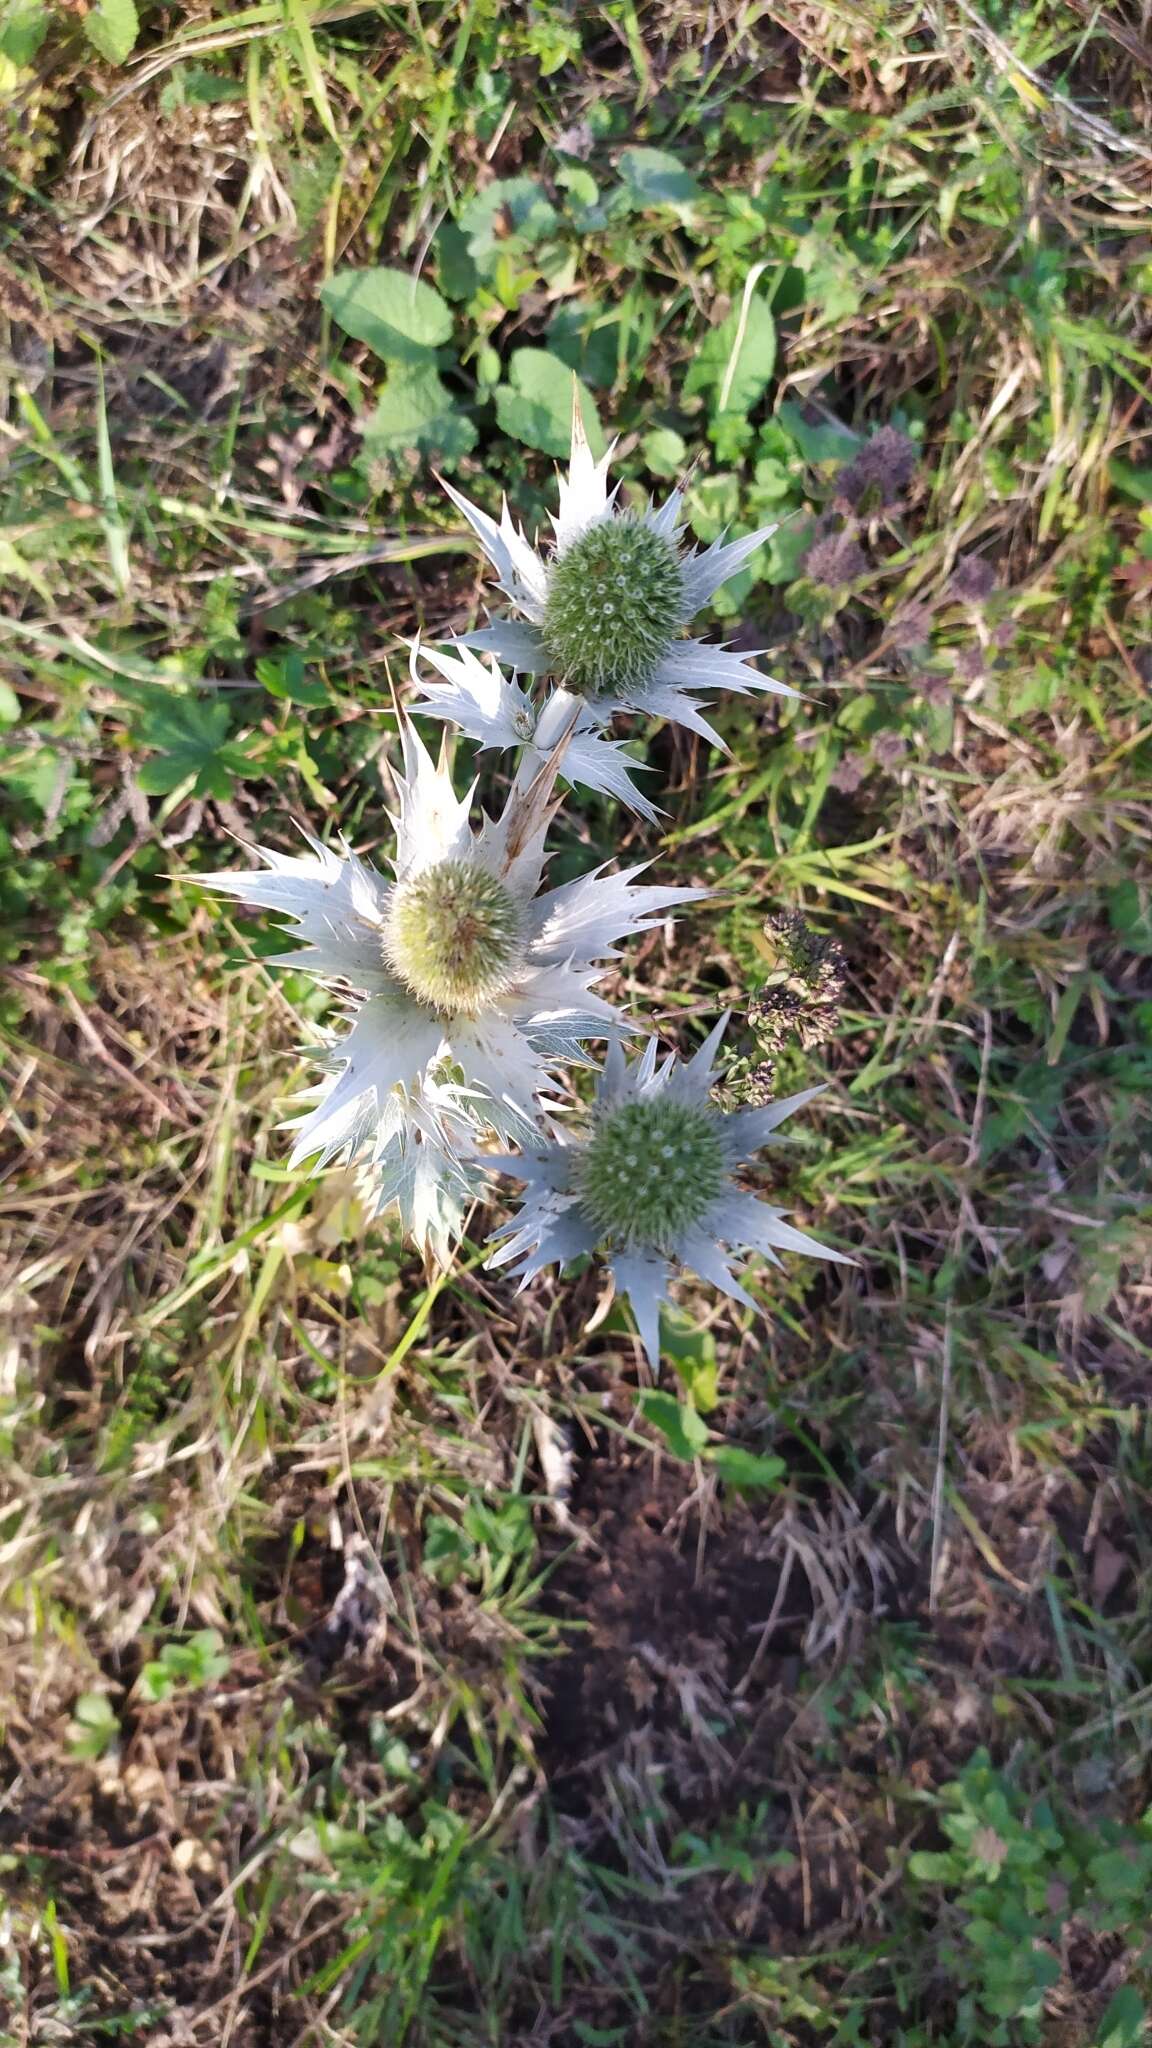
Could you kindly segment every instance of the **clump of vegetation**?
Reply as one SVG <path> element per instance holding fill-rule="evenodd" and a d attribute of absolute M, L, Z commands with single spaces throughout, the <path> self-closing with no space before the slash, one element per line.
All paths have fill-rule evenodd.
<path fill-rule="evenodd" d="M 924 15 L 877 4 L 710 16 L 694 9 L 185 7 L 173 0 L 0 0 L 0 408 L 0 897 L 2 1133 L 0 2004 L 13 2039 L 444 2048 L 606 2043 L 1136 2048 L 1152 2010 L 1143 1750 L 1150 1660 L 1147 1430 L 1152 927 L 1147 874 L 1150 489 L 1146 67 L 1134 14 L 1052 0 Z M 562 639 L 593 721 L 570 740 L 544 888 L 658 863 L 642 884 L 678 894 L 599 964 L 598 996 L 691 1061 L 729 1009 L 725 1113 L 823 1088 L 741 1172 L 738 1197 L 854 1254 L 858 1271 L 752 1256 L 733 1299 L 680 1276 L 664 1311 L 656 1385 L 629 1311 L 590 1254 L 521 1291 L 484 1250 L 506 1207 L 467 1185 L 450 1261 L 428 1265 L 350 1174 L 306 1175 L 278 1130 L 348 999 L 275 957 L 284 937 L 192 880 L 249 865 L 236 840 L 292 853 L 296 820 L 386 866 L 403 717 L 430 747 L 457 716 L 442 774 L 496 818 L 553 747 L 543 686 L 431 638 L 529 632 Z M 497 600 L 459 498 L 545 537 L 571 435 L 573 376 L 592 465 L 607 452 L 627 535 L 684 480 L 676 558 L 648 550 L 653 632 L 631 655 L 645 715 L 609 718 L 568 591 L 541 621 Z M 685 624 L 724 670 L 652 700 L 684 553 L 756 539 Z M 486 898 L 488 975 L 507 976 L 531 936 Z M 562 1098 L 574 1133 L 593 1108 L 593 1079 L 572 1065 Z M 641 1226 L 598 1178 L 591 1194 L 623 1237 Z M 781 687 L 734 695 L 742 668 Z"/>
<path fill-rule="evenodd" d="M 733 1060 L 725 1079 L 732 1098 L 760 1106 L 771 1099 L 777 1059 L 793 1039 L 803 1051 L 810 1051 L 830 1040 L 839 1019 L 845 986 L 846 964 L 843 946 L 833 935 L 815 932 L 798 911 L 774 910 L 765 919 L 764 936 L 774 963 L 767 979 L 748 1001 L 744 1014 L 756 1049 Z"/>

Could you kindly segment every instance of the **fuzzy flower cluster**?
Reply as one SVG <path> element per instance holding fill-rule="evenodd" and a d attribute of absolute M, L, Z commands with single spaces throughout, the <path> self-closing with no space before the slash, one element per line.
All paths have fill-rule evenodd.
<path fill-rule="evenodd" d="M 559 808 L 558 781 L 594 790 L 652 821 L 658 813 L 632 780 L 633 763 L 611 726 L 625 715 L 671 719 L 719 745 L 696 692 L 713 688 L 793 694 L 738 655 L 688 636 L 692 618 L 769 537 L 771 527 L 701 551 L 684 544 L 679 490 L 659 508 L 624 509 L 608 486 L 608 455 L 595 461 L 575 407 L 572 453 L 548 552 L 537 551 L 503 505 L 499 522 L 446 484 L 492 564 L 513 612 L 441 650 L 414 645 L 410 657 L 417 696 L 401 719 L 402 769 L 396 777 L 390 853 L 383 867 L 304 833 L 302 851 L 249 848 L 257 865 L 196 877 L 209 889 L 292 919 L 293 950 L 272 958 L 316 977 L 337 996 L 342 1015 L 313 1055 L 320 1074 L 293 1118 L 293 1163 L 351 1163 L 375 1212 L 397 1204 L 405 1227 L 426 1253 L 443 1260 L 496 1171 L 526 1186 L 519 1212 L 499 1229 L 490 1264 L 512 1266 L 525 1286 L 546 1266 L 600 1254 L 631 1299 L 642 1344 L 654 1366 L 659 1360 L 659 1309 L 677 1265 L 750 1305 L 730 1263 L 737 1251 L 798 1251 L 840 1259 L 740 1186 L 735 1173 L 815 1091 L 755 1109 L 726 1112 L 715 1102 L 713 1065 L 725 1019 L 688 1063 L 659 1058 L 653 1038 L 631 1066 L 621 1048 L 644 1027 L 599 991 L 625 944 L 706 891 L 641 882 L 644 866 L 599 866 L 554 888 L 545 884 L 548 832 Z M 457 797 L 443 748 L 435 762 L 411 722 L 411 712 L 451 723 L 482 749 L 519 755 L 501 815 L 472 821 L 475 786 Z M 573 1127 L 569 1078 L 598 1039 L 608 1047 L 583 1128 Z"/>

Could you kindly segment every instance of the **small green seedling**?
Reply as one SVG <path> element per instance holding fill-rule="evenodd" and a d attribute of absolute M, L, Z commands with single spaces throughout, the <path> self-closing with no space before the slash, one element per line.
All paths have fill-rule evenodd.
<path fill-rule="evenodd" d="M 186 1643 L 165 1645 L 158 1659 L 144 1664 L 137 1687 L 139 1697 L 151 1704 L 166 1701 L 178 1692 L 200 1690 L 212 1685 L 229 1671 L 230 1659 L 222 1651 L 222 1639 L 218 1631 L 210 1629 L 196 1632 Z"/>

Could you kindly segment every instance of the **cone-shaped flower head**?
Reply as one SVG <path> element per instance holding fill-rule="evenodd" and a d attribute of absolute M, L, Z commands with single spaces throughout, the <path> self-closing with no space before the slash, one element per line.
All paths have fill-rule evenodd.
<path fill-rule="evenodd" d="M 578 409 L 574 406 L 571 468 L 560 484 L 560 511 L 553 519 L 555 547 L 546 557 L 534 550 L 503 504 L 499 523 L 447 483 L 445 489 L 472 526 L 523 623 L 506 618 L 466 637 L 468 645 L 493 653 L 517 669 L 552 677 L 566 690 L 583 698 L 587 721 L 603 725 L 616 711 L 635 711 L 671 718 L 720 744 L 690 691 L 711 686 L 794 695 L 789 687 L 759 673 L 743 656 L 683 636 L 691 619 L 776 529 L 769 525 L 731 543 L 718 542 L 702 551 L 682 545 L 682 490 L 674 491 L 664 505 L 635 512 L 619 509 L 606 483 L 612 448 L 597 462 L 591 454 Z"/>
<path fill-rule="evenodd" d="M 520 1212 L 498 1235 L 506 1239 L 489 1262 L 497 1266 L 513 1262 L 524 1286 L 546 1266 L 598 1250 L 608 1260 L 620 1290 L 630 1295 L 643 1347 L 654 1367 L 659 1360 L 659 1308 L 666 1300 L 672 1260 L 691 1269 L 739 1302 L 755 1305 L 730 1268 L 731 1247 L 753 1248 L 774 1261 L 777 1249 L 789 1249 L 848 1264 L 853 1262 L 784 1221 L 784 1214 L 740 1188 L 733 1176 L 742 1161 L 771 1142 L 774 1131 L 790 1114 L 821 1092 L 817 1087 L 761 1108 L 726 1113 L 712 1104 L 713 1060 L 726 1025 L 725 1017 L 687 1064 L 670 1055 L 658 1066 L 654 1040 L 636 1063 L 628 1067 L 618 1046 L 611 1047 L 599 1084 L 589 1131 L 583 1139 L 527 1148 L 520 1157 L 490 1162 L 528 1185 Z"/>
<path fill-rule="evenodd" d="M 536 770 L 523 763 L 501 818 L 469 824 L 469 795 L 457 799 L 445 764 L 435 765 L 412 728 L 403 727 L 404 773 L 396 779 L 394 879 L 390 881 L 344 846 L 338 853 L 305 833 L 310 851 L 293 855 L 252 847 L 264 867 L 195 876 L 207 888 L 292 917 L 300 949 L 273 957 L 340 989 L 350 1027 L 320 1052 L 327 1075 L 296 1128 L 293 1160 L 346 1158 L 357 1163 L 400 1203 L 407 1227 L 438 1250 L 477 1180 L 470 1158 L 486 1128 L 520 1142 L 548 1128 L 558 1059 L 580 1059 L 586 1038 L 627 1035 L 632 1026 L 594 991 L 621 939 L 662 919 L 672 906 L 705 894 L 701 889 L 636 886 L 642 865 L 611 875 L 600 868 L 557 889 L 541 892 L 545 836 L 557 806 L 552 795 L 563 744 Z"/>
<path fill-rule="evenodd" d="M 540 630 L 542 646 L 556 672 L 568 687 L 593 699 L 650 681 L 678 635 L 684 620 L 685 582 L 677 545 L 645 517 L 627 514 L 597 518 L 557 553 L 550 572 Z"/>
<path fill-rule="evenodd" d="M 382 934 L 382 955 L 414 997 L 449 1018 L 483 1009 L 512 986 L 523 959 L 523 919 L 520 905 L 511 890 L 487 868 L 469 859 L 446 859 L 396 885 L 391 895 Z"/>

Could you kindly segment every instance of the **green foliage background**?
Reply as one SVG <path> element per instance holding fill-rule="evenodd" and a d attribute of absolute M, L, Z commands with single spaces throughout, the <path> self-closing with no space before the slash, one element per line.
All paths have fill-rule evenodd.
<path fill-rule="evenodd" d="M 12 2039 L 361 2043 L 1006 2044 L 1132 2048 L 1148 2033 L 1149 1181 L 1152 471 L 1146 22 L 1124 4 L 657 6 L 132 5 L 0 4 L 0 840 L 0 1033 L 4 1054 L 0 1571 L 6 1911 L 0 1969 Z M 630 735 L 665 831 L 586 800 L 565 813 L 552 872 L 636 857 L 719 892 L 624 968 L 620 987 L 685 1051 L 732 1004 L 733 1086 L 765 1052 L 746 1010 L 777 960 L 763 920 L 794 908 L 845 948 L 846 989 L 832 1040 L 773 1045 L 778 1090 L 831 1083 L 763 1187 L 861 1259 L 855 1279 L 757 1270 L 758 1316 L 683 1289 L 662 1387 L 641 1383 L 628 1319 L 590 1273 L 522 1299 L 482 1268 L 482 1217 L 448 1274 L 428 1274 L 340 1180 L 289 1176 L 277 1123 L 327 1008 L 303 977 L 269 972 L 270 928 L 212 907 L 186 876 L 230 860 L 231 834 L 287 845 L 298 818 L 380 857 L 405 641 L 480 618 L 486 582 L 432 471 L 544 532 L 577 376 L 586 425 L 637 500 L 688 472 L 687 519 L 699 542 L 779 519 L 776 535 L 717 598 L 710 632 L 755 649 L 800 698 L 718 706 L 726 757 L 666 729 Z M 668 1556 L 686 1556 L 718 1605 L 751 1556 L 744 1664 L 685 1635 L 672 1660 L 625 1608 L 627 1738 L 594 1723 L 583 1643 L 612 1670 L 591 1568 L 573 1613 L 558 1558 L 584 1524 L 624 1573 L 624 1528 L 595 1517 L 603 1474 L 645 1474 Z M 556 1747 L 566 1688 L 590 1714 L 577 1759 Z M 572 1462 L 571 1511 L 558 1502 L 542 1443 Z M 495 799 L 509 764 L 484 757 L 480 795 Z"/>

